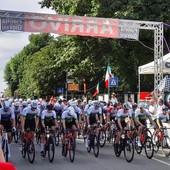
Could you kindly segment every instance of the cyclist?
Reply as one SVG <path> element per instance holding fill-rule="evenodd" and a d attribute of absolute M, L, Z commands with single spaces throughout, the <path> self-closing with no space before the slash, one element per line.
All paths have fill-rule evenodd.
<path fill-rule="evenodd" d="M 0 130 L 4 130 L 5 129 L 8 134 L 8 157 L 11 157 L 10 146 L 10 145 L 12 138 L 12 134 L 11 132 L 16 130 L 15 125 L 15 116 L 14 111 L 12 107 L 10 107 L 10 102 L 8 101 L 4 101 L 2 108 L 0 110 Z M 0 145 L 2 145 L 2 141 L 0 141 Z"/>
<path fill-rule="evenodd" d="M 154 122 L 153 120 L 154 126 L 154 130 L 155 128 L 154 135 L 156 137 L 157 136 L 160 131 L 161 133 L 161 131 L 163 127 L 163 123 L 164 123 L 168 122 L 170 118 L 169 117 L 168 111 L 168 107 L 164 106 L 162 108 L 162 112 L 158 112 L 160 113 L 154 116 Z M 156 143 L 156 139 L 155 137 L 153 141 L 155 143 Z"/>
<path fill-rule="evenodd" d="M 22 113 L 22 132 L 24 132 L 28 129 L 32 130 L 31 131 L 32 137 L 32 139 L 34 139 L 34 135 L 35 131 L 36 130 L 38 129 L 39 117 L 40 113 L 40 109 L 38 108 L 38 104 L 37 102 L 33 100 L 31 103 L 31 105 L 25 108 Z"/>
<path fill-rule="evenodd" d="M 59 126 L 58 125 L 56 114 L 54 110 L 53 109 L 53 105 L 51 104 L 47 104 L 46 109 L 42 112 L 41 117 L 41 134 L 42 132 L 41 139 L 41 156 L 44 156 L 44 152 L 45 136 L 45 129 L 47 126 L 51 129 L 51 133 L 54 134 L 55 129 Z"/>
<path fill-rule="evenodd" d="M 87 128 L 88 126 L 87 134 L 85 140 L 85 145 L 87 149 L 88 147 L 88 137 L 91 126 L 95 127 L 96 125 L 97 127 L 97 123 L 100 123 L 100 127 L 102 127 L 102 110 L 100 106 L 100 102 L 98 101 L 93 101 L 93 103 L 91 107 L 87 110 Z M 96 128 L 96 134 L 100 133 L 99 132 L 99 128 Z"/>
<path fill-rule="evenodd" d="M 62 122 L 63 134 L 63 138 L 62 142 L 63 146 L 62 148 L 64 149 L 65 143 L 65 133 L 67 129 L 71 129 L 73 132 L 73 136 L 76 140 L 77 134 L 76 130 L 79 129 L 79 124 L 77 118 L 77 114 L 76 114 L 72 105 L 72 103 L 70 100 L 68 103 L 68 107 L 62 114 Z"/>
<path fill-rule="evenodd" d="M 117 130 L 116 135 L 116 140 L 115 145 L 116 143 L 115 147 L 118 148 L 118 144 L 119 144 L 122 131 L 123 130 L 129 130 L 127 129 L 132 128 L 134 129 L 135 128 L 134 123 L 132 117 L 132 113 L 130 109 L 128 104 L 126 103 L 124 103 L 123 106 L 123 108 L 118 110 L 115 120 Z M 130 124 L 130 127 L 129 126 Z"/>
<path fill-rule="evenodd" d="M 149 117 L 150 124 L 153 125 L 153 120 L 152 122 L 151 114 L 148 109 L 145 109 L 145 106 L 142 102 L 141 104 L 140 102 L 139 107 L 140 108 L 136 109 L 135 114 L 135 121 L 138 131 L 137 142 L 138 140 L 138 146 L 142 146 L 141 143 L 140 139 L 141 133 L 143 128 L 146 127 L 147 123 L 146 121 Z"/>
<path fill-rule="evenodd" d="M 22 110 L 20 106 L 20 103 L 19 102 L 15 102 L 14 105 L 13 110 L 14 108 L 15 119 L 16 127 L 21 123 L 20 120 L 20 118 Z"/>

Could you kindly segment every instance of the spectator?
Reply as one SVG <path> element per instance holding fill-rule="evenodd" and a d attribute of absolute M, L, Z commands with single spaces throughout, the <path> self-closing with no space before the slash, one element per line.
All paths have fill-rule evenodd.
<path fill-rule="evenodd" d="M 6 162 L 5 161 L 2 149 L 1 148 L 0 146 L 0 170 L 16 170 L 16 169 L 13 164 Z"/>
<path fill-rule="evenodd" d="M 117 101 L 116 95 L 117 94 L 113 93 L 112 92 L 111 101 L 114 106 L 114 104 L 118 104 L 118 99 Z"/>

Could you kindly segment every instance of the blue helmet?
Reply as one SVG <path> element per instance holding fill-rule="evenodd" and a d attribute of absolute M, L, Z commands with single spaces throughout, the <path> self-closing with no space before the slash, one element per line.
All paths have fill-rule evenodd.
<path fill-rule="evenodd" d="M 4 111 L 7 112 L 10 108 L 10 102 L 9 101 L 5 101 L 3 107 L 4 107 Z"/>

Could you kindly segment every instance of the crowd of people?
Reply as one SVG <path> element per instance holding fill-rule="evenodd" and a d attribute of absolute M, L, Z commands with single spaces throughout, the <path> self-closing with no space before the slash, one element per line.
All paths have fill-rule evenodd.
<path fill-rule="evenodd" d="M 150 105 L 148 109 L 146 107 L 143 103 L 136 104 L 130 96 L 128 102 L 123 103 L 119 103 L 116 97 L 116 93 L 113 93 L 111 99 L 108 103 L 96 100 L 92 100 L 72 99 L 69 100 L 57 98 L 52 98 L 48 101 L 41 98 L 36 100 L 26 99 L 21 99 L 1 98 L 0 101 L 0 149 L 2 145 L 2 131 L 5 129 L 8 134 L 8 152 L 8 157 L 11 157 L 10 146 L 12 139 L 12 132 L 17 130 L 16 129 L 21 127 L 21 133 L 24 134 L 28 128 L 31 130 L 32 138 L 34 141 L 35 132 L 41 129 L 40 155 L 44 157 L 44 146 L 45 140 L 44 133 L 47 126 L 54 132 L 58 128 L 62 129 L 62 146 L 64 149 L 65 141 L 65 133 L 68 128 L 74 131 L 74 138 L 77 138 L 83 136 L 85 143 L 85 147 L 89 147 L 87 142 L 89 129 L 94 125 L 98 125 L 98 128 L 96 128 L 96 133 L 99 133 L 99 129 L 104 127 L 114 121 L 117 133 L 116 138 L 116 146 L 119 143 L 122 130 L 129 128 L 133 129 L 137 129 L 137 133 L 138 145 L 141 146 L 140 137 L 141 132 L 143 127 L 146 127 L 148 123 L 155 128 L 155 137 L 163 126 L 163 122 L 168 122 L 170 113 L 168 107 L 165 106 L 162 99 L 160 97 L 157 102 L 154 97 L 150 101 Z M 21 136 L 21 142 L 23 140 Z"/>

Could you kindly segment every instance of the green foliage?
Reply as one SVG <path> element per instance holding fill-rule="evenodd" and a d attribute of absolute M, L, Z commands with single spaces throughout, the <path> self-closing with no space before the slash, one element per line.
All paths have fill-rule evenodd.
<path fill-rule="evenodd" d="M 100 92 L 105 92 L 104 81 L 108 60 L 110 63 L 112 73 L 120 79 L 118 91 L 138 91 L 138 66 L 145 64 L 153 60 L 154 52 L 152 49 L 154 48 L 153 33 L 152 31 L 144 30 L 140 31 L 140 41 L 130 41 L 122 39 L 118 40 L 107 38 L 99 38 L 76 36 L 61 35 L 55 39 L 54 37 L 49 34 L 31 35 L 29 38 L 30 43 L 19 53 L 12 58 L 5 68 L 5 80 L 8 82 L 12 95 L 16 90 L 27 96 L 46 96 L 55 94 L 56 87 L 65 87 L 66 76 L 66 72 L 69 78 L 75 78 L 78 83 L 83 84 L 84 80 L 87 82 L 87 89 L 90 89 L 96 85 L 98 81 L 103 81 L 100 85 Z M 41 7 L 53 8 L 58 14 L 84 16 L 125 19 L 133 20 L 160 21 L 168 23 L 170 22 L 168 5 L 170 7 L 170 0 L 146 0 L 92 0 L 41 0 L 40 3 Z M 143 90 L 153 90 L 153 78 L 149 76 L 142 76 L 142 82 L 141 86 Z M 168 40 L 170 36 L 168 28 L 165 28 L 165 38 Z"/>

